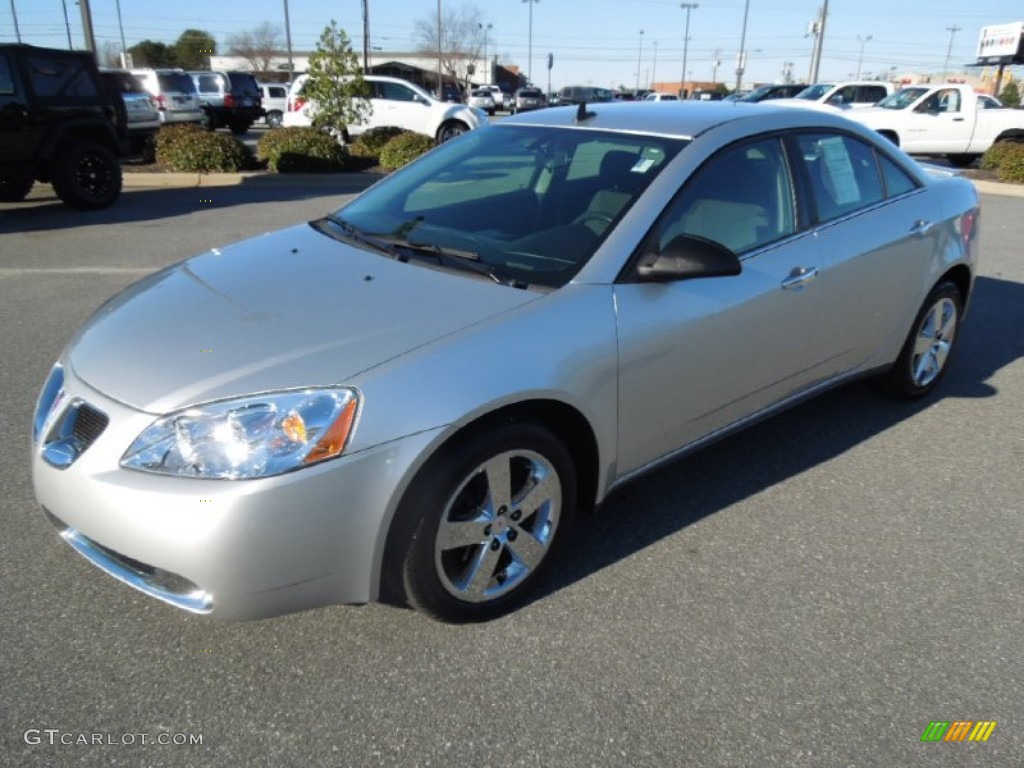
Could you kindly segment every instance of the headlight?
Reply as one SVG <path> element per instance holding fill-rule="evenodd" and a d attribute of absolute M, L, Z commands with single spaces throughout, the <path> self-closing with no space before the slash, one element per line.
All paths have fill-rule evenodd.
<path fill-rule="evenodd" d="M 123 467 L 162 474 L 206 478 L 245 479 L 272 476 L 339 456 L 343 452 L 355 423 L 360 398 L 354 390 L 340 388 L 297 391 L 260 395 L 194 407 L 159 418 L 137 437 L 120 461 Z"/>

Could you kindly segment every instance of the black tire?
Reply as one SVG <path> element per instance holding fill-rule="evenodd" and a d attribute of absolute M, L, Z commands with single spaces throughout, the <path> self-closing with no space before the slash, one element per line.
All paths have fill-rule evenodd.
<path fill-rule="evenodd" d="M 269 128 L 277 128 L 281 126 L 283 121 L 283 114 L 278 111 L 272 111 L 266 115 L 266 122 Z"/>
<path fill-rule="evenodd" d="M 210 132 L 215 131 L 218 126 L 218 122 L 215 115 L 209 109 L 204 109 L 202 112 L 202 116 L 200 123 L 203 129 Z"/>
<path fill-rule="evenodd" d="M 443 449 L 423 468 L 404 496 L 395 520 L 401 558 L 402 590 L 410 605 L 439 620 L 457 623 L 491 620 L 519 606 L 547 569 L 572 528 L 576 502 L 576 477 L 572 459 L 562 442 L 543 426 L 528 422 L 515 422 L 454 441 Z M 508 482 L 507 492 L 502 489 L 504 476 Z"/>
<path fill-rule="evenodd" d="M 120 165 L 115 154 L 97 142 L 82 141 L 65 147 L 56 158 L 52 170 L 52 184 L 58 196 L 65 204 L 80 210 L 95 210 L 109 207 L 118 199 L 122 185 L 122 174 Z"/>
<path fill-rule="evenodd" d="M 917 315 L 897 361 L 879 380 L 887 393 L 903 398 L 916 399 L 926 396 L 935 388 L 948 369 L 959 333 L 963 309 L 963 297 L 958 287 L 951 282 L 941 282 L 930 292 Z"/>
<path fill-rule="evenodd" d="M 438 130 L 436 138 L 438 144 L 443 143 L 456 137 L 468 131 L 469 127 L 460 121 L 456 120 L 450 120 L 442 125 Z"/>
<path fill-rule="evenodd" d="M 34 180 L 31 174 L 16 172 L 5 172 L 0 174 L 0 202 L 19 202 L 25 199 L 34 184 Z"/>
<path fill-rule="evenodd" d="M 954 167 L 961 168 L 968 168 L 981 156 L 977 154 L 950 154 L 946 157 Z"/>
<path fill-rule="evenodd" d="M 231 132 L 236 135 L 241 135 L 246 133 L 249 129 L 251 125 L 251 122 L 244 120 L 237 120 L 229 122 L 229 127 Z"/>

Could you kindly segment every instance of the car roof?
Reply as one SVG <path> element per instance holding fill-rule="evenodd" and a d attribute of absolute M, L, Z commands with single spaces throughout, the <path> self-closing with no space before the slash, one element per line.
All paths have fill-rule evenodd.
<path fill-rule="evenodd" d="M 681 138 L 693 138 L 711 129 L 729 122 L 756 121 L 764 123 L 767 131 L 770 124 L 784 128 L 804 125 L 831 126 L 849 128 L 854 124 L 838 114 L 825 113 L 814 110 L 779 107 L 764 103 L 725 102 L 720 101 L 671 101 L 654 108 L 644 101 L 598 102 L 586 104 L 586 111 L 592 115 L 580 123 L 575 120 L 579 106 L 556 107 L 524 113 L 506 118 L 493 127 L 499 127 L 503 124 L 522 124 L 576 127 L 590 129 L 641 133 Z"/>

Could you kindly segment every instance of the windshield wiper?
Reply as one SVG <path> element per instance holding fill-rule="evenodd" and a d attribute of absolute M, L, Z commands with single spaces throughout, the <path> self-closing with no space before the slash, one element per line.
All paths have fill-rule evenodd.
<path fill-rule="evenodd" d="M 401 255 L 391 244 L 366 233 L 362 231 L 344 219 L 334 214 L 330 214 L 325 218 L 342 230 L 343 238 L 365 245 L 378 252 L 396 259 L 402 259 Z M 326 231 L 322 225 L 323 219 L 310 223 L 329 236 L 336 237 L 335 233 Z"/>
<path fill-rule="evenodd" d="M 408 251 L 418 257 L 430 257 L 440 265 L 471 272 L 486 277 L 499 284 L 519 287 L 518 281 L 510 281 L 500 278 L 494 271 L 492 267 L 484 263 L 476 252 L 442 247 L 436 244 L 414 241 L 392 237 L 382 237 L 383 242 L 403 251 Z"/>

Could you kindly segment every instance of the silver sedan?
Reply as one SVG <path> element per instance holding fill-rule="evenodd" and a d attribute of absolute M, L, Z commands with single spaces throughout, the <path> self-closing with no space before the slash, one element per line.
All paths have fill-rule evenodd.
<path fill-rule="evenodd" d="M 394 599 L 448 622 L 485 620 L 514 608 L 555 562 L 579 511 L 592 508 L 620 485 L 709 442 L 836 385 L 869 374 L 899 397 L 927 396 L 946 371 L 972 291 L 977 256 L 978 198 L 971 184 L 948 173 L 926 171 L 889 142 L 838 115 L 760 105 L 681 103 L 655 110 L 629 103 L 584 105 L 527 113 L 445 143 L 327 217 L 198 256 L 150 276 L 106 303 L 69 343 L 43 387 L 34 422 L 32 469 L 37 499 L 65 541 L 105 572 L 173 606 L 222 618 L 249 619 L 328 604 Z"/>

